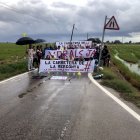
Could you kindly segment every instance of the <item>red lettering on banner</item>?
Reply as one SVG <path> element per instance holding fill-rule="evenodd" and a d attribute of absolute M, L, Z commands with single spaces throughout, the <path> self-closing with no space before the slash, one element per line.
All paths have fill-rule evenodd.
<path fill-rule="evenodd" d="M 67 57 L 67 50 L 63 51 L 64 58 L 66 59 Z"/>
<path fill-rule="evenodd" d="M 80 56 L 82 56 L 82 53 L 80 53 L 84 51 L 82 50 L 80 51 L 79 52 Z"/>
<path fill-rule="evenodd" d="M 86 58 L 93 57 L 95 54 L 96 50 L 94 49 L 72 49 L 68 50 L 66 50 L 62 51 L 58 50 L 53 51 L 55 50 L 49 51 L 47 51 L 46 56 L 49 55 L 49 56 L 53 55 L 57 58 L 58 58 L 62 55 L 60 54 L 63 54 L 63 57 L 66 59 L 69 57 L 73 58 L 71 57 L 76 58 L 74 57 L 78 58 L 82 56 Z"/>
<path fill-rule="evenodd" d="M 92 50 L 86 50 L 90 52 L 85 54 L 87 55 L 85 56 L 90 57 L 90 54 Z"/>
<path fill-rule="evenodd" d="M 74 55 L 73 50 L 70 50 L 70 57 L 73 57 L 74 59 Z"/>
<path fill-rule="evenodd" d="M 62 52 L 57 50 L 57 58 L 59 58 L 59 55 L 60 57 Z"/>
<path fill-rule="evenodd" d="M 50 51 L 49 52 L 49 56 L 51 56 L 52 55 Z"/>
<path fill-rule="evenodd" d="M 96 50 L 93 50 L 90 56 L 93 57 L 95 54 Z"/>

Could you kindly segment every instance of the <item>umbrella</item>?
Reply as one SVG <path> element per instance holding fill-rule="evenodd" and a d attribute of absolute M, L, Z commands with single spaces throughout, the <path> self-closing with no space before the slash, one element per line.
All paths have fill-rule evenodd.
<path fill-rule="evenodd" d="M 36 38 L 35 43 L 39 43 L 46 42 L 46 40 L 42 39 L 37 39 Z"/>
<path fill-rule="evenodd" d="M 35 40 L 31 39 L 33 38 L 27 37 L 21 37 L 23 38 L 19 38 L 16 43 L 18 45 L 24 45 L 31 44 L 35 43 Z"/>

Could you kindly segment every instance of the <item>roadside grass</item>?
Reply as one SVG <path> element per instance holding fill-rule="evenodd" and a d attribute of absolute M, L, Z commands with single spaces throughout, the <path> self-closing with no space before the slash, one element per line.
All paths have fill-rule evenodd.
<path fill-rule="evenodd" d="M 129 83 L 125 80 L 119 77 L 112 69 L 106 68 L 105 69 L 101 71 L 104 75 L 101 81 L 101 84 L 108 87 L 112 88 L 120 93 L 120 96 L 124 98 L 126 100 L 133 102 L 136 106 L 140 107 L 140 95 L 139 91 L 135 88 Z"/>
<path fill-rule="evenodd" d="M 24 45 L 25 46 L 20 46 L 13 43 L 0 43 L 0 51 L 1 49 L 0 54 L 0 64 L 7 64 L 14 63 L 19 61 L 23 61 L 21 60 L 25 59 L 26 55 L 26 46 Z"/>
<path fill-rule="evenodd" d="M 112 61 L 116 66 L 119 70 L 120 72 L 128 82 L 130 82 L 132 85 L 140 90 L 140 75 L 139 75 L 135 73 L 130 71 L 127 66 L 126 66 L 120 61 L 113 57 L 112 56 Z"/>
<path fill-rule="evenodd" d="M 28 46 L 23 45 L 25 46 L 20 46 L 13 43 L 0 43 L 0 51 L 1 49 L 0 54 L 0 80 L 3 80 L 12 76 L 15 76 L 16 75 L 24 72 L 27 71 L 26 53 L 26 47 Z"/>
<path fill-rule="evenodd" d="M 118 56 L 124 60 L 131 63 L 137 63 L 138 62 L 138 58 L 132 53 L 128 54 L 128 53 L 121 54 L 123 53 L 119 53 Z"/>
<path fill-rule="evenodd" d="M 139 54 L 138 56 L 138 52 L 140 52 L 140 46 L 140 45 L 133 44 L 133 45 L 120 44 L 118 45 L 110 45 L 109 48 L 111 55 L 111 60 L 116 66 L 119 70 L 120 72 L 128 82 L 130 82 L 132 85 L 140 90 L 140 75 L 139 75 L 135 73 L 130 71 L 128 67 L 126 66 L 120 61 L 114 57 L 117 54 L 115 53 L 122 54 L 132 54 L 132 50 L 135 57 L 136 55 L 138 60 L 137 59 L 137 64 L 140 59 L 140 53 Z M 130 55 L 130 59 L 135 60 L 132 57 L 132 55 Z M 124 59 L 126 61 L 128 61 L 127 57 L 125 58 L 121 58 Z M 124 56 L 126 55 L 121 55 Z"/>
<path fill-rule="evenodd" d="M 15 75 L 20 74 L 27 71 L 27 64 L 26 60 L 23 61 L 15 63 L 1 65 L 0 70 L 0 80 L 3 80 L 10 77 L 15 76 Z"/>
<path fill-rule="evenodd" d="M 117 45 L 109 45 L 109 47 L 108 47 L 111 54 L 111 60 L 112 62 L 118 70 L 122 77 L 114 76 L 114 78 L 112 77 L 112 80 L 109 80 L 108 77 L 106 81 L 105 77 L 108 75 L 110 75 L 112 76 L 111 69 L 110 70 L 106 69 L 104 71 L 104 77 L 102 83 L 103 84 L 112 88 L 118 91 L 123 98 L 127 100 L 131 101 L 136 104 L 136 105 L 140 107 L 140 75 L 139 75 L 135 73 L 130 71 L 128 67 L 124 65 L 121 61 L 115 58 L 116 53 L 121 59 L 122 59 L 128 62 L 134 63 L 138 63 L 140 59 L 140 45 L 132 44 L 121 44 Z"/>

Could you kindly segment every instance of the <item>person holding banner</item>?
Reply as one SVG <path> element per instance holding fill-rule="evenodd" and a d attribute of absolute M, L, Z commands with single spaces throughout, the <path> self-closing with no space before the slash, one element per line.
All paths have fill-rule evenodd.
<path fill-rule="evenodd" d="M 46 60 L 50 60 L 50 55 L 47 55 L 45 59 Z"/>
<path fill-rule="evenodd" d="M 55 59 L 54 55 L 51 55 L 50 61 L 51 60 L 55 60 L 56 58 Z"/>
<path fill-rule="evenodd" d="M 69 59 L 70 61 L 74 61 L 74 57 L 71 55 L 70 54 Z"/>
<path fill-rule="evenodd" d="M 83 61 L 81 62 L 85 61 L 84 57 L 82 56 L 81 56 L 79 57 L 79 61 Z"/>
<path fill-rule="evenodd" d="M 33 65 L 34 69 L 36 67 L 38 67 L 38 59 L 35 46 L 33 46 Z"/>
<path fill-rule="evenodd" d="M 40 64 L 40 60 L 42 57 L 42 52 L 41 47 L 37 46 L 37 50 L 36 51 L 38 59 L 38 64 Z"/>

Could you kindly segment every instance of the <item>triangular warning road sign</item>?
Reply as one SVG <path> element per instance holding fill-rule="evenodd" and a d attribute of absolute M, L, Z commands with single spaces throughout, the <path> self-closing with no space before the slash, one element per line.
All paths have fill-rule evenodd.
<path fill-rule="evenodd" d="M 119 30 L 119 27 L 116 20 L 114 16 L 112 16 L 105 26 L 104 28 L 106 29 L 115 30 Z"/>

